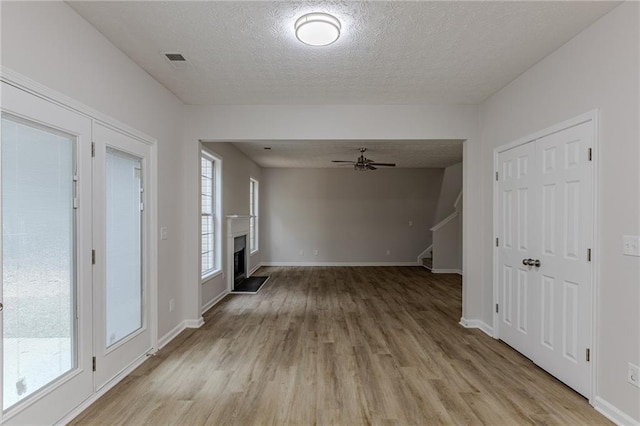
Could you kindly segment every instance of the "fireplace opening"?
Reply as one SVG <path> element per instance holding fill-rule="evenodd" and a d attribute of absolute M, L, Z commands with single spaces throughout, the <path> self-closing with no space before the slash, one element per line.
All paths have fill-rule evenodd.
<path fill-rule="evenodd" d="M 234 288 L 241 282 L 246 278 L 246 235 L 234 238 L 233 269 L 233 276 Z"/>

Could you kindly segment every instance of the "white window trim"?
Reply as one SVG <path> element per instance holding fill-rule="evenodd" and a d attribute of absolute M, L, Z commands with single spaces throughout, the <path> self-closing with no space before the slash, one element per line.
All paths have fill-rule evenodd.
<path fill-rule="evenodd" d="M 214 185 L 213 192 L 215 209 L 214 210 L 214 263 L 217 267 L 203 275 L 202 272 L 201 246 L 202 242 L 202 226 L 200 217 L 198 223 L 198 253 L 200 253 L 198 263 L 199 267 L 200 281 L 201 284 L 219 276 L 223 274 L 222 261 L 222 223 L 221 219 L 222 207 L 222 158 L 208 151 L 205 147 L 201 145 L 200 150 L 200 158 L 204 158 L 215 163 L 214 170 Z M 198 206 L 200 213 L 202 210 L 202 192 L 201 179 L 199 179 L 199 189 Z"/>
<path fill-rule="evenodd" d="M 255 214 L 254 227 L 254 237 L 255 247 L 250 247 L 250 255 L 258 253 L 259 249 L 259 209 L 259 201 L 260 197 L 259 188 L 259 180 L 253 177 L 250 177 L 250 183 L 254 183 L 254 207 L 254 211 L 250 211 L 250 216 Z"/>

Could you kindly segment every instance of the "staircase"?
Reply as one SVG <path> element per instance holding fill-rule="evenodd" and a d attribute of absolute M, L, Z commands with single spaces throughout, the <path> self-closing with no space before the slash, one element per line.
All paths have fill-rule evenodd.
<path fill-rule="evenodd" d="M 461 235 L 462 193 L 460 193 L 454 205 L 454 211 L 447 217 L 431 228 L 432 234 L 432 244 L 419 255 L 418 260 L 423 266 L 434 273 L 456 273 L 461 274 L 461 252 L 462 246 Z"/>
<path fill-rule="evenodd" d="M 433 257 L 426 257 L 422 259 L 422 264 L 426 269 L 431 270 L 433 269 Z M 432 256 L 432 255 L 433 254 L 429 255 Z"/>

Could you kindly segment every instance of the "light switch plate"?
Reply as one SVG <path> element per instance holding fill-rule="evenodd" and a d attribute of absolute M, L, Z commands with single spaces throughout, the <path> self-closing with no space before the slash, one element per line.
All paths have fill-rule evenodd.
<path fill-rule="evenodd" d="M 623 238 L 623 254 L 631 256 L 640 256 L 640 236 L 624 235 Z"/>
<path fill-rule="evenodd" d="M 168 228 L 166 227 L 161 227 L 160 230 L 160 239 L 163 240 L 167 240 L 168 238 Z"/>

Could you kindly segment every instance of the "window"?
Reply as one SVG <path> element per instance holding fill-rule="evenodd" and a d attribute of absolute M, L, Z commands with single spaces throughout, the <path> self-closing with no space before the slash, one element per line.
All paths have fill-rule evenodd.
<path fill-rule="evenodd" d="M 258 216 L 259 212 L 258 205 L 258 197 L 259 185 L 257 180 L 250 178 L 250 216 L 251 214 L 250 223 L 250 252 L 252 253 L 258 251 Z"/>
<path fill-rule="evenodd" d="M 219 262 L 219 249 L 220 245 L 219 240 L 219 180 L 221 161 L 203 150 L 201 153 L 201 277 L 205 278 L 220 269 Z"/>

